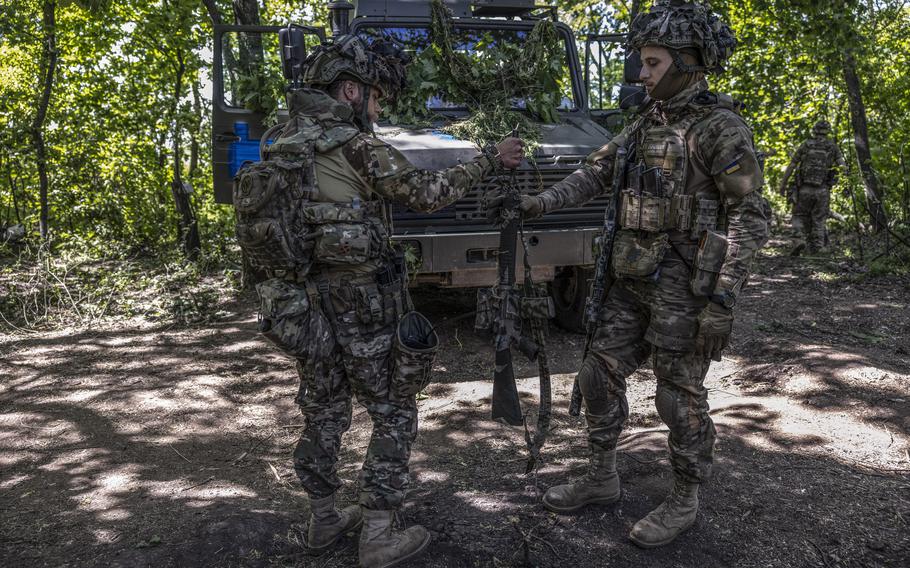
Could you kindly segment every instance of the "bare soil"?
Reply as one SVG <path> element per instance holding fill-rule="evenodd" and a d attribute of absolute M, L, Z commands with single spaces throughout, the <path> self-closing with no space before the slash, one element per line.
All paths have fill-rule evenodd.
<path fill-rule="evenodd" d="M 910 280 L 906 277 L 872 277 L 847 260 L 788 258 L 764 254 L 738 308 L 733 347 L 708 375 L 712 413 L 719 432 L 715 474 L 703 490 L 698 523 L 676 543 L 658 550 L 641 551 L 626 539 L 632 525 L 660 502 L 673 481 L 666 457 L 666 431 L 653 408 L 654 376 L 645 368 L 630 378 L 631 418 L 624 433 L 618 465 L 624 488 L 620 503 L 590 508 L 576 515 L 553 515 L 540 506 L 541 492 L 585 471 L 584 421 L 567 416 L 566 405 L 583 346 L 583 337 L 553 329 L 548 347 L 554 379 L 554 424 L 538 474 L 525 476 L 523 432 L 489 420 L 492 339 L 471 330 L 472 293 L 421 289 L 415 301 L 438 326 L 444 348 L 435 367 L 435 381 L 420 404 L 420 434 L 414 449 L 412 490 L 400 522 L 426 525 L 434 538 L 428 553 L 408 565 L 418 567 L 519 566 L 765 567 L 910 566 Z M 240 297 L 220 306 L 232 315 L 206 327 L 170 327 L 136 321 L 99 329 L 2 336 L 0 351 L 0 566 L 355 566 L 357 558 L 356 534 L 322 557 L 309 557 L 301 543 L 308 509 L 289 460 L 303 421 L 292 400 L 297 388 L 293 367 L 256 335 L 252 297 Z M 338 466 L 346 484 L 339 496 L 342 503 L 352 502 L 370 428 L 365 411 L 355 410 L 354 425 L 346 437 Z M 537 365 L 521 362 L 517 370 L 526 408 L 536 414 Z"/>

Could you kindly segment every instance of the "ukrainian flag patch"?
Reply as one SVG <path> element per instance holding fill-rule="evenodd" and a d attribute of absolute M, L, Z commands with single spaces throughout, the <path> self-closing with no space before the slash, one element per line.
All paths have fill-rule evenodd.
<path fill-rule="evenodd" d="M 737 159 L 723 169 L 724 173 L 728 175 L 735 173 L 741 169 L 740 164 Z"/>

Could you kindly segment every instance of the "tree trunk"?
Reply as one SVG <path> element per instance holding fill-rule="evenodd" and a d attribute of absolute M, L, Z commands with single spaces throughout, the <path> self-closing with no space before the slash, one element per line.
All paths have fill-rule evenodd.
<path fill-rule="evenodd" d="M 43 73 L 43 89 L 38 102 L 37 112 L 31 126 L 32 141 L 36 156 L 37 167 L 39 176 L 39 228 L 42 241 L 47 241 L 49 235 L 48 204 L 49 181 L 47 170 L 47 155 L 43 131 L 53 87 L 57 62 L 55 19 L 55 0 L 46 0 L 43 4 L 43 13 L 42 20 L 44 31 L 44 57 L 41 64 Z"/>
<path fill-rule="evenodd" d="M 846 85 L 858 164 L 863 178 L 867 205 L 871 216 L 872 226 L 876 233 L 886 228 L 887 224 L 887 217 L 882 201 L 878 180 L 873 170 L 869 141 L 866 112 L 862 96 L 860 84 L 852 51 L 848 49 L 843 53 L 843 72 Z"/>
<path fill-rule="evenodd" d="M 173 121 L 173 172 L 172 191 L 178 216 L 178 234 L 184 254 L 191 260 L 195 260 L 200 250 L 200 240 L 198 228 L 187 185 L 182 180 L 181 165 L 182 161 L 181 142 L 182 126 L 179 112 L 180 100 L 183 89 L 183 79 L 186 69 L 183 51 L 178 48 L 176 52 L 177 66 L 173 97 L 172 117 Z"/>
<path fill-rule="evenodd" d="M 260 33 L 240 33 L 239 38 L 239 66 L 242 75 L 250 76 L 257 72 L 261 66 L 264 58 L 263 54 L 262 37 Z M 258 0 L 233 0 L 233 7 L 236 24 L 245 25 L 257 25 L 261 24 Z"/>
<path fill-rule="evenodd" d="M 193 95 L 193 100 L 194 122 L 192 126 L 192 131 L 190 135 L 191 141 L 189 171 L 189 177 L 194 180 L 198 173 L 199 153 L 199 136 L 203 119 L 203 112 L 201 100 L 201 95 L 199 91 L 199 81 L 194 81 L 192 85 Z"/>

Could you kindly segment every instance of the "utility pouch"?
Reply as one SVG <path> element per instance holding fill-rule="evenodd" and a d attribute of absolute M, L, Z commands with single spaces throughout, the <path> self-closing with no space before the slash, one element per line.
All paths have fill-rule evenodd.
<path fill-rule="evenodd" d="M 330 324 L 321 309 L 315 309 L 307 292 L 306 288 L 279 278 L 272 278 L 257 284 L 256 289 L 260 299 L 259 330 L 266 338 L 288 356 L 298 359 L 321 358 L 330 354 L 334 346 Z"/>
<path fill-rule="evenodd" d="M 680 231 L 689 231 L 692 227 L 693 223 L 692 216 L 692 209 L 694 201 L 694 196 L 690 195 L 675 195 L 671 198 L 670 209 L 670 226 Z"/>
<path fill-rule="evenodd" d="M 704 233 L 699 242 L 693 264 L 690 282 L 690 289 L 695 296 L 706 297 L 712 294 L 716 286 L 719 274 L 727 256 L 728 242 L 726 236 L 710 230 Z"/>
<path fill-rule="evenodd" d="M 487 331 L 492 329 L 493 325 L 493 309 L 494 311 L 492 289 L 488 287 L 477 289 L 475 320 L 474 325 L 474 329 L 478 331 Z"/>
<path fill-rule="evenodd" d="M 404 315 L 398 322 L 393 347 L 393 369 L 390 388 L 390 397 L 394 400 L 408 400 L 429 385 L 432 366 L 439 348 L 438 336 L 430 322 L 420 312 L 412 311 Z"/>
<path fill-rule="evenodd" d="M 691 228 L 690 238 L 699 240 L 705 231 L 715 231 L 717 227 L 718 217 L 720 202 L 716 200 L 706 199 L 698 199 L 695 218 Z"/>
<path fill-rule="evenodd" d="M 379 292 L 378 287 L 374 284 L 367 285 L 352 286 L 352 295 L 354 299 L 355 310 L 359 321 L 364 324 L 381 323 L 385 322 L 384 313 L 383 298 Z"/>
<path fill-rule="evenodd" d="M 347 204 L 327 203 L 310 204 L 303 209 L 302 215 L 304 222 L 314 228 L 316 236 L 313 254 L 315 261 L 331 265 L 352 265 L 361 264 L 378 257 L 382 249 L 382 237 L 376 223 L 369 218 L 363 208 L 355 208 Z"/>
<path fill-rule="evenodd" d="M 647 194 L 640 194 L 628 190 L 623 192 L 621 202 L 621 214 L 620 227 L 627 229 L 640 230 L 650 232 L 659 232 L 671 228 L 671 199 Z"/>
<path fill-rule="evenodd" d="M 544 321 L 551 318 L 555 317 L 555 308 L 551 296 L 537 296 L 535 297 L 522 297 L 520 307 L 522 319 L 526 321 L 536 319 Z"/>
<path fill-rule="evenodd" d="M 668 236 L 665 232 L 654 235 L 637 236 L 633 231 L 624 230 L 617 233 L 612 256 L 612 265 L 614 273 L 619 277 L 629 277 L 645 279 L 656 277 L 659 266 L 669 246 Z"/>

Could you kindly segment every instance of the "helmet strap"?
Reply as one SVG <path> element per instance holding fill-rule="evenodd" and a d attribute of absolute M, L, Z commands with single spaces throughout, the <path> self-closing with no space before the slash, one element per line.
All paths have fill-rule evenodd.
<path fill-rule="evenodd" d="M 670 65 L 664 74 L 649 94 L 650 98 L 660 101 L 665 101 L 670 99 L 685 89 L 698 82 L 702 75 L 697 71 L 690 71 L 682 70 L 676 65 Z M 674 61 L 682 61 L 677 50 L 669 50 L 674 57 Z"/>
<path fill-rule="evenodd" d="M 361 103 L 361 107 L 358 119 L 359 124 L 358 125 L 361 131 L 372 134 L 373 132 L 373 125 L 369 118 L 369 105 L 372 87 L 365 83 L 360 83 Z"/>

